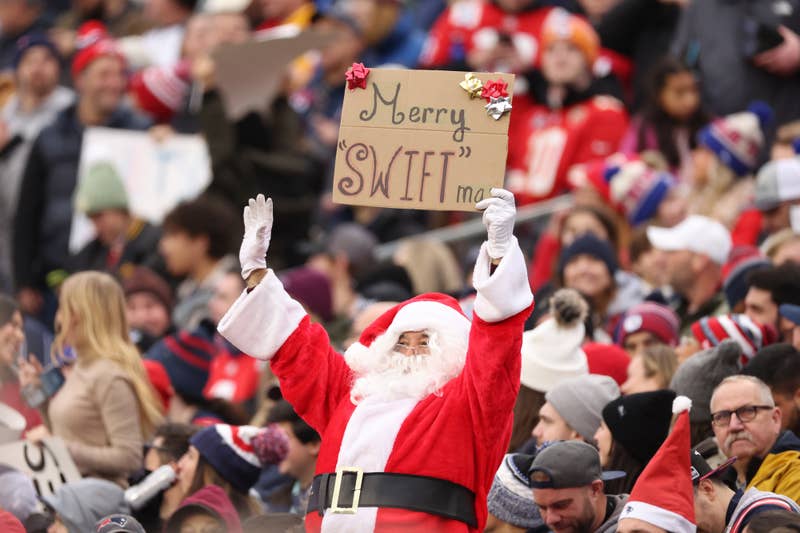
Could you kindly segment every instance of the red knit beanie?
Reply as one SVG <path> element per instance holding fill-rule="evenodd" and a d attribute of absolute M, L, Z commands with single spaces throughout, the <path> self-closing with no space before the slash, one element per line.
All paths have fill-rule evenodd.
<path fill-rule="evenodd" d="M 105 27 L 102 23 L 93 20 L 83 24 L 78 28 L 76 40 L 77 48 L 72 64 L 71 72 L 73 80 L 77 78 L 92 62 L 101 57 L 115 57 L 124 63 L 125 59 L 116 43 L 108 33 Z"/>
<path fill-rule="evenodd" d="M 592 343 L 583 344 L 583 350 L 586 355 L 590 374 L 596 374 L 609 376 L 621 386 L 627 379 L 627 369 L 630 362 L 630 356 L 621 348 L 615 345 L 610 344 Z"/>
<path fill-rule="evenodd" d="M 131 92 L 135 97 L 140 109 L 151 116 L 158 123 L 170 122 L 175 114 L 183 106 L 190 87 L 190 67 L 188 61 L 182 61 L 175 65 L 166 67 L 154 66 L 139 70 L 131 79 Z"/>

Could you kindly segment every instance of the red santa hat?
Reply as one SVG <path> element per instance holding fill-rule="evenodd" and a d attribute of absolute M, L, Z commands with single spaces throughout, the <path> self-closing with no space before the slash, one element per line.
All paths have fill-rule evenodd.
<path fill-rule="evenodd" d="M 640 520 L 674 533 L 696 533 L 690 454 L 691 450 L 689 412 L 691 401 L 688 397 L 678 396 L 673 402 L 673 413 L 678 415 L 672 431 L 640 475 L 621 514 L 620 519 L 632 518 Z"/>
<path fill-rule="evenodd" d="M 73 80 L 77 78 L 92 62 L 101 57 L 109 56 L 117 58 L 121 61 L 126 61 L 119 48 L 102 23 L 93 20 L 85 23 L 80 26 L 77 31 L 76 42 L 77 51 L 74 56 L 72 64 L 71 72 Z"/>
<path fill-rule="evenodd" d="M 182 61 L 175 65 L 169 66 L 151 66 L 136 72 L 131 81 L 131 90 L 135 97 L 140 108 L 151 116 L 159 123 L 169 122 L 176 112 L 180 110 L 189 92 L 190 84 L 190 67 L 187 61 Z"/>
<path fill-rule="evenodd" d="M 444 349 L 457 349 L 466 354 L 471 324 L 461 309 L 456 299 L 440 293 L 426 293 L 396 305 L 380 316 L 362 332 L 358 341 L 349 347 L 344 354 L 347 364 L 358 374 L 374 369 L 374 359 L 388 353 L 404 331 L 425 331 L 435 334 Z"/>

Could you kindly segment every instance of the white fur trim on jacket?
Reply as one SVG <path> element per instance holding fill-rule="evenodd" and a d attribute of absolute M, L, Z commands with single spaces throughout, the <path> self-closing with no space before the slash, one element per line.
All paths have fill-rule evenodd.
<path fill-rule="evenodd" d="M 254 357 L 265 360 L 271 359 L 297 327 L 307 314 L 301 304 L 291 298 L 271 268 L 262 281 L 250 293 L 244 291 L 218 324 L 218 332 L 240 350 Z"/>
<path fill-rule="evenodd" d="M 509 246 L 507 255 L 503 257 L 493 273 L 491 273 L 491 260 L 487 251 L 487 243 L 483 242 L 475 267 L 473 277 L 473 284 L 477 291 L 474 307 L 474 312 L 483 320 L 487 322 L 498 322 L 506 319 L 526 309 L 533 301 L 533 297 L 528 280 L 525 260 L 516 237 L 512 237 L 512 242 Z"/>
<path fill-rule="evenodd" d="M 465 316 L 449 306 L 433 301 L 422 301 L 409 303 L 400 309 L 385 332 L 375 338 L 369 347 L 355 341 L 344 353 L 345 360 L 352 370 L 358 374 L 374 370 L 376 362 L 390 352 L 402 333 L 410 331 L 420 331 L 424 330 L 435 333 L 445 349 L 455 350 L 466 357 L 471 323 Z"/>

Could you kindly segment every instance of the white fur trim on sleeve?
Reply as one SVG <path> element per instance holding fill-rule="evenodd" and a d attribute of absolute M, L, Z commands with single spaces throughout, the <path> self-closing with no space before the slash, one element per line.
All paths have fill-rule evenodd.
<path fill-rule="evenodd" d="M 494 273 L 490 274 L 491 260 L 487 251 L 487 243 L 483 242 L 475 267 L 473 277 L 473 284 L 477 291 L 477 295 L 474 305 L 474 312 L 483 320 L 489 322 L 498 322 L 506 319 L 526 309 L 533 302 L 533 297 L 528 280 L 525 260 L 516 237 L 512 237 L 512 242 L 509 246 L 509 251 L 496 267 Z"/>
<path fill-rule="evenodd" d="M 218 332 L 241 351 L 259 359 L 270 360 L 307 314 L 301 304 L 291 298 L 271 268 L 262 281 L 250 293 L 244 291 L 218 324 Z"/>

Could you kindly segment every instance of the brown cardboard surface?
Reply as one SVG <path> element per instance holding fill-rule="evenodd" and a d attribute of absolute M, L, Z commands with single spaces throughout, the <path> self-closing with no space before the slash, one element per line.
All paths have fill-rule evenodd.
<path fill-rule="evenodd" d="M 333 201 L 345 204 L 412 209 L 473 211 L 475 202 L 489 196 L 490 187 L 502 187 L 507 153 L 509 112 L 496 121 L 486 113 L 486 100 L 470 97 L 459 85 L 466 73 L 460 72 L 383 69 L 372 69 L 367 79 L 367 89 L 346 90 L 338 143 L 333 184 Z M 513 74 L 475 73 L 483 82 L 500 78 L 507 82 L 510 90 L 513 85 Z"/>
<path fill-rule="evenodd" d="M 321 48 L 328 44 L 334 37 L 309 30 L 292 34 L 287 32 L 278 32 L 268 33 L 255 40 L 239 44 L 223 44 L 212 54 L 217 66 L 215 76 L 219 90 L 224 102 L 227 116 L 232 120 L 238 120 L 251 111 L 262 112 L 268 109 L 279 92 L 286 68 L 293 59 L 310 50 Z"/>

